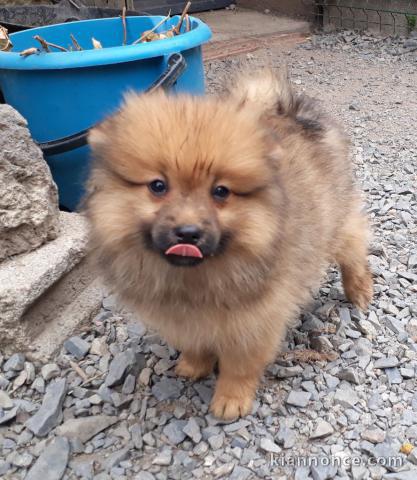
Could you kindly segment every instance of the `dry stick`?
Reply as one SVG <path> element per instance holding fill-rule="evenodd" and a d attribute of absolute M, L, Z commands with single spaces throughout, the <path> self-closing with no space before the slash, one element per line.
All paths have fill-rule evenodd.
<path fill-rule="evenodd" d="M 78 10 L 80 10 L 81 7 L 73 0 L 68 0 L 70 4 L 71 4 Z"/>
<path fill-rule="evenodd" d="M 102 377 L 105 374 L 101 373 L 99 373 L 95 375 L 94 376 L 89 378 L 80 385 L 82 387 L 83 387 L 95 380 Z"/>
<path fill-rule="evenodd" d="M 162 25 L 170 18 L 171 10 L 170 10 L 167 16 L 164 18 L 156 25 L 150 30 L 143 33 L 140 38 L 133 42 L 132 45 L 135 45 L 139 43 L 145 39 L 150 33 L 152 33 Z"/>
<path fill-rule="evenodd" d="M 0 51 L 9 51 L 12 47 L 13 49 L 13 45 L 9 39 L 9 38 L 2 40 L 2 43 L 0 45 Z"/>
<path fill-rule="evenodd" d="M 321 353 L 317 351 L 309 349 L 305 349 L 301 350 L 294 350 L 286 352 L 281 353 L 280 356 L 283 360 L 288 361 L 310 362 L 321 361 L 333 361 L 339 356 L 334 352 L 325 352 Z"/>
<path fill-rule="evenodd" d="M 127 35 L 126 18 L 126 6 L 124 6 L 122 10 L 122 15 L 123 33 L 123 45 L 126 45 L 127 39 Z"/>
<path fill-rule="evenodd" d="M 97 374 L 92 377 L 87 377 L 87 380 L 86 380 L 80 384 L 80 387 L 83 387 L 87 385 L 93 381 L 99 378 L 103 377 L 104 374 L 102 373 L 98 373 L 100 374 Z M 71 390 L 67 393 L 69 394 L 72 394 L 73 390 Z M 84 375 L 86 374 L 83 371 Z M 84 378 L 83 376 L 82 378 Z"/>
<path fill-rule="evenodd" d="M 85 381 L 87 381 L 89 378 L 85 372 L 81 369 L 78 364 L 77 364 L 71 360 L 69 360 L 69 363 L 72 369 Z"/>
<path fill-rule="evenodd" d="M 13 45 L 8 35 L 8 30 L 0 25 L 0 51 L 6 51 L 10 50 L 13 46 Z"/>
<path fill-rule="evenodd" d="M 186 27 L 186 32 L 189 32 L 190 30 L 190 22 L 188 13 L 185 17 Z"/>
<path fill-rule="evenodd" d="M 49 47 L 57 49 L 63 52 L 68 52 L 68 49 L 65 48 L 61 46 L 51 43 L 52 42 L 47 42 Z"/>
<path fill-rule="evenodd" d="M 324 334 L 335 334 L 336 332 L 336 326 L 334 325 L 328 325 L 323 328 L 314 330 L 312 330 L 309 332 L 310 336 L 316 337 L 321 335 Z"/>
<path fill-rule="evenodd" d="M 94 49 L 101 49 L 103 48 L 101 43 L 98 39 L 97 41 L 93 36 L 92 38 L 92 42 Z"/>
<path fill-rule="evenodd" d="M 75 49 L 79 51 L 80 51 L 84 50 L 82 48 L 76 39 L 73 34 L 70 34 L 71 40 L 73 44 Z"/>
<path fill-rule="evenodd" d="M 31 48 L 29 48 L 21 52 L 20 51 L 20 56 L 25 57 L 35 54 L 39 53 L 39 50 L 37 48 L 33 47 Z"/>
<path fill-rule="evenodd" d="M 68 50 L 67 49 L 63 47 L 52 43 L 47 41 L 38 35 L 36 35 L 35 34 L 34 39 L 40 42 L 43 48 L 48 47 L 54 48 L 64 52 L 68 52 Z M 49 51 L 49 50 L 50 49 L 46 50 Z"/>
<path fill-rule="evenodd" d="M 188 11 L 191 6 L 192 2 L 189 1 L 185 6 L 178 23 L 174 29 L 173 28 L 174 33 L 178 35 L 180 32 L 183 21 L 188 12 Z"/>
<path fill-rule="evenodd" d="M 46 51 L 46 52 L 50 52 L 50 50 L 47 43 L 43 38 L 38 35 L 35 35 L 33 38 L 38 41 L 41 45 L 42 49 Z"/>

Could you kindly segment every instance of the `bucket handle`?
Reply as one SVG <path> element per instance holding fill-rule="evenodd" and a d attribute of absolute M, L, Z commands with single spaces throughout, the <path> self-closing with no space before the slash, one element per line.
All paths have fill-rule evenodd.
<path fill-rule="evenodd" d="M 186 62 L 183 56 L 179 53 L 174 53 L 169 56 L 166 69 L 145 91 L 145 93 L 149 93 L 161 88 L 168 90 L 177 81 L 178 77 L 182 74 L 186 67 Z M 75 134 L 55 140 L 37 144 L 45 155 L 54 155 L 64 153 L 86 145 L 88 142 L 88 133 L 94 126 Z"/>

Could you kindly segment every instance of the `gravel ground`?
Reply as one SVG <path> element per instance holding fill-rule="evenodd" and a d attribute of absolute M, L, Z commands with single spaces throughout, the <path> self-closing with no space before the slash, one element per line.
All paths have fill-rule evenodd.
<path fill-rule="evenodd" d="M 206 67 L 210 91 L 222 90 L 224 81 L 248 56 L 254 65 L 289 63 L 295 87 L 323 100 L 326 108 L 346 125 L 354 143 L 352 151 L 359 183 L 363 188 L 374 232 L 370 260 L 375 276 L 375 299 L 368 313 L 361 314 L 344 301 L 338 271 L 330 270 L 326 281 L 296 326 L 288 335 L 283 354 L 267 370 L 251 416 L 225 425 L 207 414 L 214 379 L 193 383 L 176 378 L 172 369 L 178 354 L 133 320 L 133 316 L 119 310 L 112 295 L 105 299 L 102 310 L 88 329 L 65 343 L 60 354 L 50 364 L 31 363 L 29 354 L 18 353 L 0 361 L 0 478 L 53 480 L 58 478 L 162 480 L 167 479 L 311 479 L 373 479 L 416 480 L 417 472 L 417 412 L 417 257 L 416 236 L 417 202 L 416 195 L 417 145 L 415 123 L 417 112 L 417 53 L 401 39 L 377 40 L 372 37 L 349 33 L 319 37 L 289 52 L 277 46 L 240 58 L 213 62 Z"/>

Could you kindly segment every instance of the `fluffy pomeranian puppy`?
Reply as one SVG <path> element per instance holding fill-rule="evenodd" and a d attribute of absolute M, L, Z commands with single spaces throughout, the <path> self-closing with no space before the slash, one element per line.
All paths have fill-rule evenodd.
<path fill-rule="evenodd" d="M 326 266 L 334 261 L 340 265 L 346 297 L 363 310 L 372 298 L 372 280 L 367 261 L 367 226 L 354 185 L 346 138 L 333 121 L 322 114 L 310 98 L 294 94 L 285 74 L 277 76 L 270 70 L 254 75 L 241 75 L 226 96 L 195 98 L 186 95 L 168 96 L 161 91 L 150 94 L 129 94 L 120 110 L 92 131 L 89 139 L 95 158 L 86 205 L 92 231 L 91 240 L 94 255 L 109 284 L 125 303 L 133 307 L 144 321 L 181 352 L 176 369 L 177 374 L 194 379 L 209 375 L 217 363 L 219 374 L 210 409 L 216 417 L 230 419 L 250 413 L 258 382 L 266 365 L 274 359 L 287 328 L 308 300 L 312 289 L 317 288 Z"/>

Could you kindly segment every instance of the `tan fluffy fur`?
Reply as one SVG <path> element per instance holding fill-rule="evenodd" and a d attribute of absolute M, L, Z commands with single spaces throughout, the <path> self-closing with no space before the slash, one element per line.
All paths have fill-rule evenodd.
<path fill-rule="evenodd" d="M 217 416 L 227 418 L 248 414 L 250 410 L 259 379 L 265 367 L 275 356 L 287 327 L 309 298 L 311 289 L 318 286 L 325 267 L 334 260 L 340 264 L 347 298 L 364 309 L 372 297 L 372 282 L 366 259 L 366 221 L 360 211 L 358 195 L 354 188 L 347 142 L 340 130 L 320 112 L 309 98 L 295 96 L 284 75 L 277 77 L 269 70 L 254 77 L 241 76 L 229 94 L 222 98 L 167 97 L 162 91 L 148 95 L 129 94 L 121 110 L 92 132 L 90 140 L 96 160 L 90 183 L 87 211 L 91 223 L 94 254 L 108 281 L 126 303 L 134 307 L 146 323 L 159 331 L 166 340 L 182 352 L 176 373 L 195 379 L 210 374 L 218 361 L 219 376 L 210 410 Z M 204 260 L 201 265 L 189 268 L 172 266 L 160 255 L 146 248 L 142 231 L 157 222 L 172 224 L 205 222 L 230 233 L 230 240 L 224 252 Z M 154 198 L 145 185 L 161 176 L 169 180 L 171 188 L 166 198 Z M 216 203 L 209 195 L 214 182 L 226 185 L 234 192 L 223 204 Z"/>

